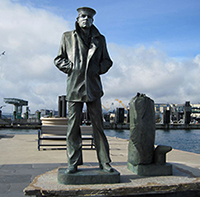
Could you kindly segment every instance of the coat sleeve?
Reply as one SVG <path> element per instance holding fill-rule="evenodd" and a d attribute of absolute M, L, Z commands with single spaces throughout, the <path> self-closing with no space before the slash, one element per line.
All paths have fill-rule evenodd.
<path fill-rule="evenodd" d="M 70 73 L 72 69 L 73 63 L 68 59 L 67 50 L 65 36 L 65 34 L 63 34 L 62 37 L 59 50 L 57 55 L 54 60 L 54 63 L 57 68 L 66 74 L 70 74 Z"/>
<path fill-rule="evenodd" d="M 100 75 L 105 73 L 109 70 L 113 63 L 109 56 L 106 45 L 105 37 L 103 37 L 103 48 L 102 52 L 103 51 L 101 60 L 100 65 L 100 69 L 99 73 Z"/>

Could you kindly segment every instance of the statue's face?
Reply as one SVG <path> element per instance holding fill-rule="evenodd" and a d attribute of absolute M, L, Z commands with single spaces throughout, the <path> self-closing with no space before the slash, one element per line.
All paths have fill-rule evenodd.
<path fill-rule="evenodd" d="M 83 28 L 90 28 L 92 26 L 93 22 L 93 20 L 94 20 L 92 16 L 86 12 L 81 12 L 83 13 L 80 13 L 77 19 L 77 21 L 80 27 Z"/>

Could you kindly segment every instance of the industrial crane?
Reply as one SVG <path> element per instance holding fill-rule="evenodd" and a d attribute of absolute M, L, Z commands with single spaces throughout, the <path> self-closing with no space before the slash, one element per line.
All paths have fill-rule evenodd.
<path fill-rule="evenodd" d="M 117 99 L 114 100 L 118 101 L 126 110 L 127 111 L 128 111 L 127 107 L 123 104 L 121 100 Z"/>
<path fill-rule="evenodd" d="M 102 107 L 108 112 L 109 112 L 107 108 L 102 104 Z"/>
<path fill-rule="evenodd" d="M 23 106 L 28 106 L 28 101 L 22 100 L 23 99 L 11 98 L 4 98 L 4 102 L 8 104 L 13 104 L 15 107 L 15 111 L 14 111 L 16 114 L 17 119 L 21 119 L 22 109 Z"/>

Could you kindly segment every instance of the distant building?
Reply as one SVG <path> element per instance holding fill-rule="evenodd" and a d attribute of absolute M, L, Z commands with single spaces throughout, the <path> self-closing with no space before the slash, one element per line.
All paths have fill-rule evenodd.
<path fill-rule="evenodd" d="M 193 122 L 200 122 L 200 104 L 191 104 L 192 109 L 191 110 L 191 118 Z"/>
<path fill-rule="evenodd" d="M 164 117 L 163 117 L 165 112 L 168 110 L 170 110 L 171 107 L 170 104 L 166 103 L 156 103 L 154 104 L 155 108 L 155 111 L 156 123 L 163 123 L 164 121 Z"/>
<path fill-rule="evenodd" d="M 57 116 L 58 115 L 58 111 L 46 109 L 42 109 L 40 110 L 41 114 L 41 117 L 46 117 L 53 116 Z"/>
<path fill-rule="evenodd" d="M 191 105 L 189 101 L 187 101 L 183 104 L 177 104 L 159 103 L 155 103 L 155 109 L 156 123 L 168 124 L 173 123 L 180 123 L 189 124 L 191 121 L 192 115 L 191 117 L 191 112 L 193 112 L 193 116 L 199 117 L 200 120 L 200 103 L 197 107 L 197 105 L 194 105 L 196 107 L 192 107 L 193 105 Z"/>

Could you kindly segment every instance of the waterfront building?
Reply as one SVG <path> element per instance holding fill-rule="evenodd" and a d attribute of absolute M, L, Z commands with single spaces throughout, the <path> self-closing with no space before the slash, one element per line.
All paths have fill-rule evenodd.
<path fill-rule="evenodd" d="M 178 104 L 160 103 L 155 103 L 155 109 L 156 123 L 166 124 L 175 123 L 189 124 L 191 122 L 191 118 L 192 106 L 189 101 L 187 101 L 183 104 Z M 198 111 L 198 116 L 200 119 L 200 104 L 197 108 L 196 104 L 193 111 L 195 114 L 195 110 Z"/>
<path fill-rule="evenodd" d="M 191 118 L 194 123 L 196 123 L 200 122 L 200 104 L 191 104 L 192 109 L 191 110 Z"/>
<path fill-rule="evenodd" d="M 154 104 L 155 108 L 155 111 L 156 123 L 164 123 L 164 112 L 166 112 L 166 110 L 170 110 L 171 107 L 170 104 L 166 103 L 156 103 Z"/>

